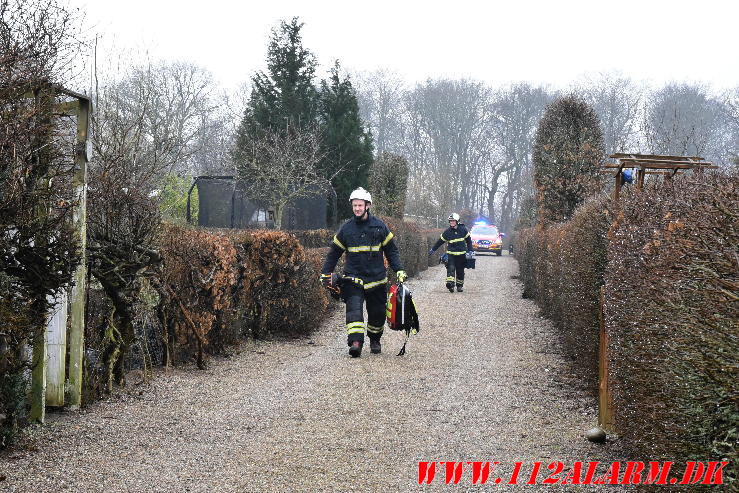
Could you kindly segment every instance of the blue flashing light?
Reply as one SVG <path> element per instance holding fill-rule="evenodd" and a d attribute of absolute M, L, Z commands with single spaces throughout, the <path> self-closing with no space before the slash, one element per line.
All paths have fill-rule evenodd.
<path fill-rule="evenodd" d="M 476 221 L 475 220 L 474 225 L 487 225 L 487 222 L 485 221 Z"/>

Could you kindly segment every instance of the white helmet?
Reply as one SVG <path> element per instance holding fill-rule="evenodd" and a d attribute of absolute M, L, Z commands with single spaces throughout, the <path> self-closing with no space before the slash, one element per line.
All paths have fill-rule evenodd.
<path fill-rule="evenodd" d="M 355 199 L 363 200 L 367 202 L 372 203 L 372 199 L 370 193 L 363 188 L 359 187 L 352 192 L 349 198 L 350 202 Z"/>
<path fill-rule="evenodd" d="M 459 222 L 460 218 L 459 214 L 455 213 L 453 213 L 448 217 L 448 221 L 452 221 L 453 220 Z"/>

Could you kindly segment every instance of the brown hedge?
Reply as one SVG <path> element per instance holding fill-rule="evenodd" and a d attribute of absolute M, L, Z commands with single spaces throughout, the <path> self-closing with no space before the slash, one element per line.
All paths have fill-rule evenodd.
<path fill-rule="evenodd" d="M 428 267 L 438 265 L 440 257 L 446 250 L 443 244 L 433 255 L 429 256 L 427 252 L 435 243 L 439 239 L 444 229 L 432 229 L 428 230 L 423 230 L 422 234 L 425 240 L 425 245 L 424 254 L 426 257 Z"/>
<path fill-rule="evenodd" d="M 633 456 L 677 460 L 727 460 L 731 462 L 724 478 L 736 487 L 737 441 L 739 434 L 739 239 L 739 179 L 734 176 L 707 174 L 676 179 L 640 192 L 626 192 L 617 205 L 604 198 L 586 204 L 578 210 L 571 221 L 545 229 L 527 228 L 517 234 L 516 251 L 525 296 L 534 297 L 544 313 L 556 323 L 563 340 L 563 351 L 573 358 L 584 357 L 578 363 L 592 384 L 598 373 L 593 350 L 598 342 L 598 288 L 604 285 L 606 330 L 609 338 L 610 383 L 613 393 L 616 426 Z"/>
<path fill-rule="evenodd" d="M 409 276 L 413 276 L 426 269 L 429 265 L 427 259 L 428 242 L 426 240 L 426 233 L 421 230 L 414 224 L 395 218 L 380 216 L 393 234 L 401 256 L 401 260 L 405 269 Z M 289 231 L 306 248 L 323 248 L 329 246 L 336 232 L 331 230 L 316 230 L 314 231 Z M 394 279 L 392 270 L 388 268 L 389 279 Z M 320 273 L 320 264 L 318 269 Z"/>
<path fill-rule="evenodd" d="M 312 248 L 321 248 L 329 246 L 336 231 L 328 229 L 318 229 L 316 230 L 295 230 L 287 231 L 291 234 L 296 237 L 302 246 L 307 249 Z"/>
<path fill-rule="evenodd" d="M 658 188 L 627 196 L 611 232 L 606 281 L 606 326 L 610 340 L 611 377 L 616 420 L 621 432 L 641 456 L 704 460 L 708 458 L 731 461 L 724 478 L 737 487 L 739 422 L 739 178 L 716 174 L 706 175 L 679 179 Z"/>
<path fill-rule="evenodd" d="M 157 284 L 160 296 L 158 312 L 168 350 L 167 362 L 173 362 L 177 346 L 194 348 L 198 365 L 204 367 L 204 351 L 209 342 L 209 333 L 213 330 L 224 331 L 232 308 L 233 290 L 237 283 L 237 251 L 230 239 L 225 235 L 171 225 L 167 225 L 162 230 L 160 251 L 163 261 Z M 217 346 L 225 342 L 221 334 L 213 340 Z"/>
<path fill-rule="evenodd" d="M 394 236 L 395 241 L 399 249 L 402 263 L 407 274 L 412 277 L 424 270 L 428 269 L 427 252 L 428 248 L 424 235 L 416 224 L 400 220 L 396 218 L 382 217 L 382 219 L 387 225 Z M 388 269 L 389 275 L 393 272 Z M 393 275 L 390 279 L 394 279 Z"/>
<path fill-rule="evenodd" d="M 263 337 L 269 335 L 308 333 L 317 327 L 323 316 L 328 303 L 327 297 L 319 282 L 320 260 L 316 254 L 307 254 L 295 236 L 283 231 L 260 230 L 255 231 L 232 232 L 230 236 L 239 250 L 240 283 L 235 298 L 247 333 L 255 337 Z"/>
<path fill-rule="evenodd" d="M 553 321 L 558 329 L 563 354 L 573 363 L 573 367 L 592 393 L 597 391 L 598 361 L 597 357 L 600 304 L 600 290 L 606 265 L 607 233 L 611 223 L 610 199 L 601 198 L 588 202 L 577 209 L 571 221 L 546 228 L 520 230 L 517 236 L 516 255 L 519 260 L 520 276 L 524 284 L 524 297 L 535 299 L 542 310 L 542 314 Z"/>

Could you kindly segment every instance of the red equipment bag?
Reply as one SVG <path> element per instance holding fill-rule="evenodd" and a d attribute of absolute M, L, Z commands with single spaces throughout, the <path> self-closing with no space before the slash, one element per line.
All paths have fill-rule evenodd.
<path fill-rule="evenodd" d="M 401 283 L 391 285 L 389 293 L 386 312 L 388 327 L 393 330 L 401 330 L 412 331 L 416 333 L 420 330 L 417 309 L 410 290 Z"/>
<path fill-rule="evenodd" d="M 417 309 L 411 294 L 410 290 L 401 283 L 391 285 L 388 297 L 386 315 L 389 328 L 396 331 L 404 330 L 406 334 L 405 342 L 397 356 L 404 356 L 407 343 L 410 335 L 418 333 L 420 329 Z"/>

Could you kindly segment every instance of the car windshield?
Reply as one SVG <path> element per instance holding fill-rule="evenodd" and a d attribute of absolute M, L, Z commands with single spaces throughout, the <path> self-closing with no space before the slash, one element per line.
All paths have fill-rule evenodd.
<path fill-rule="evenodd" d="M 497 236 L 498 232 L 497 227 L 493 226 L 485 226 L 479 225 L 473 227 L 471 233 L 472 234 L 482 235 Z"/>

